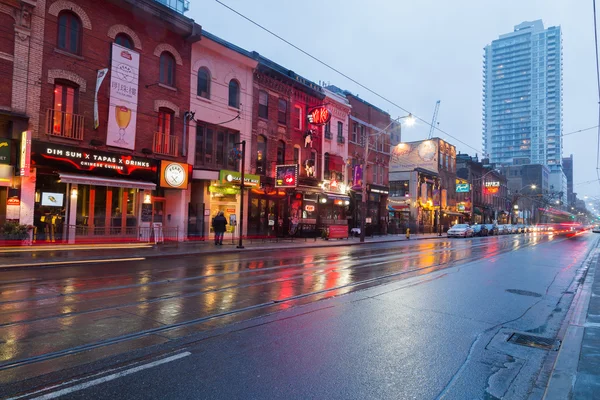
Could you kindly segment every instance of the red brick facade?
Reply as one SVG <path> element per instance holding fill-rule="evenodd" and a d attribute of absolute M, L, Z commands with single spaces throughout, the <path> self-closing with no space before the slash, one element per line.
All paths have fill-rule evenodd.
<path fill-rule="evenodd" d="M 70 1 L 48 1 L 46 12 L 44 59 L 40 113 L 40 131 L 35 139 L 52 141 L 84 148 L 90 146 L 90 140 L 94 139 L 104 143 L 100 148 L 121 152 L 129 150 L 107 148 L 106 140 L 110 90 L 110 72 L 98 92 L 99 129 L 95 130 L 93 109 L 97 70 L 111 67 L 111 47 L 117 34 L 123 33 L 131 38 L 134 46 L 133 50 L 140 53 L 140 66 L 136 137 L 134 154 L 141 154 L 142 149 L 153 149 L 153 140 L 158 124 L 158 109 L 163 106 L 175 114 L 172 133 L 178 137 L 178 160 L 184 162 L 182 136 L 184 112 L 188 110 L 190 99 L 190 76 L 191 40 L 187 38 L 199 31 L 199 27 L 190 20 L 150 0 L 139 1 L 137 6 L 131 6 L 127 2 L 82 0 L 77 2 L 77 7 L 72 7 Z M 84 132 L 82 141 L 46 135 L 46 112 L 54 107 L 54 86 L 56 82 L 65 82 L 77 86 L 76 113 L 84 117 Z M 65 12 L 76 14 L 82 25 L 80 52 L 76 55 L 59 49 L 57 43 L 59 15 Z M 159 64 L 161 51 L 168 51 L 175 59 L 175 78 L 173 88 L 159 84 Z M 150 157 L 175 159 L 174 157 L 154 155 Z"/>

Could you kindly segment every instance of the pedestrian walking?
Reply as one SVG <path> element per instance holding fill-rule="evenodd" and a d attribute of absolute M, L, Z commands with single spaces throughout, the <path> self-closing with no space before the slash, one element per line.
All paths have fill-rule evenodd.
<path fill-rule="evenodd" d="M 215 217 L 212 222 L 212 226 L 215 233 L 215 245 L 222 245 L 224 234 L 226 230 L 227 221 L 222 211 L 219 211 Z"/>

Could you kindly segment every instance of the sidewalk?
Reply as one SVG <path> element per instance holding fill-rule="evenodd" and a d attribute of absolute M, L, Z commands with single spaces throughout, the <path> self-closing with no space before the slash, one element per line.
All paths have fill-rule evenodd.
<path fill-rule="evenodd" d="M 573 314 L 569 323 L 544 396 L 545 400 L 564 399 L 595 399 L 600 398 L 600 273 L 598 266 L 600 258 L 597 252 L 592 260 L 585 280 L 572 305 Z"/>
<path fill-rule="evenodd" d="M 132 244 L 107 244 L 73 245 L 33 246 L 13 247 L 0 247 L 0 268 L 22 268 L 30 266 L 42 267 L 63 264 L 80 264 L 85 262 L 122 261 L 138 258 L 142 259 L 162 257 L 185 256 L 199 254 L 211 255 L 211 254 L 247 252 L 275 249 L 279 250 L 305 248 L 317 248 L 351 246 L 403 241 L 407 240 L 404 235 L 389 235 L 365 238 L 365 243 L 360 243 L 359 238 L 354 238 L 334 240 L 312 239 L 277 240 L 273 239 L 265 240 L 244 240 L 242 249 L 237 249 L 238 241 L 226 237 L 223 242 L 223 246 L 215 246 L 213 241 L 199 241 L 161 244 L 157 245 L 140 243 Z M 411 235 L 410 241 L 441 238 L 436 234 Z"/>

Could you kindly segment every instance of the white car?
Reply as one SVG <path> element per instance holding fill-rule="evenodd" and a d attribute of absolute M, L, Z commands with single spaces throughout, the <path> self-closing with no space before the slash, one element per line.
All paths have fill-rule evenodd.
<path fill-rule="evenodd" d="M 447 236 L 450 237 L 473 237 L 473 229 L 467 224 L 457 224 L 453 226 L 447 231 Z"/>

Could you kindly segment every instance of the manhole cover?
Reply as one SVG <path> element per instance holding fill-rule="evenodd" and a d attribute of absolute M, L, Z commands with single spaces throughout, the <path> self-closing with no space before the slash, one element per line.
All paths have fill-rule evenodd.
<path fill-rule="evenodd" d="M 506 289 L 506 293 L 507 292 L 519 295 L 535 297 L 542 297 L 542 295 L 538 293 L 524 290 L 514 289 Z"/>
<path fill-rule="evenodd" d="M 559 349 L 561 342 L 557 339 L 538 336 L 530 335 L 519 333 L 514 333 L 509 337 L 508 342 L 520 345 L 548 350 L 556 351 Z"/>

